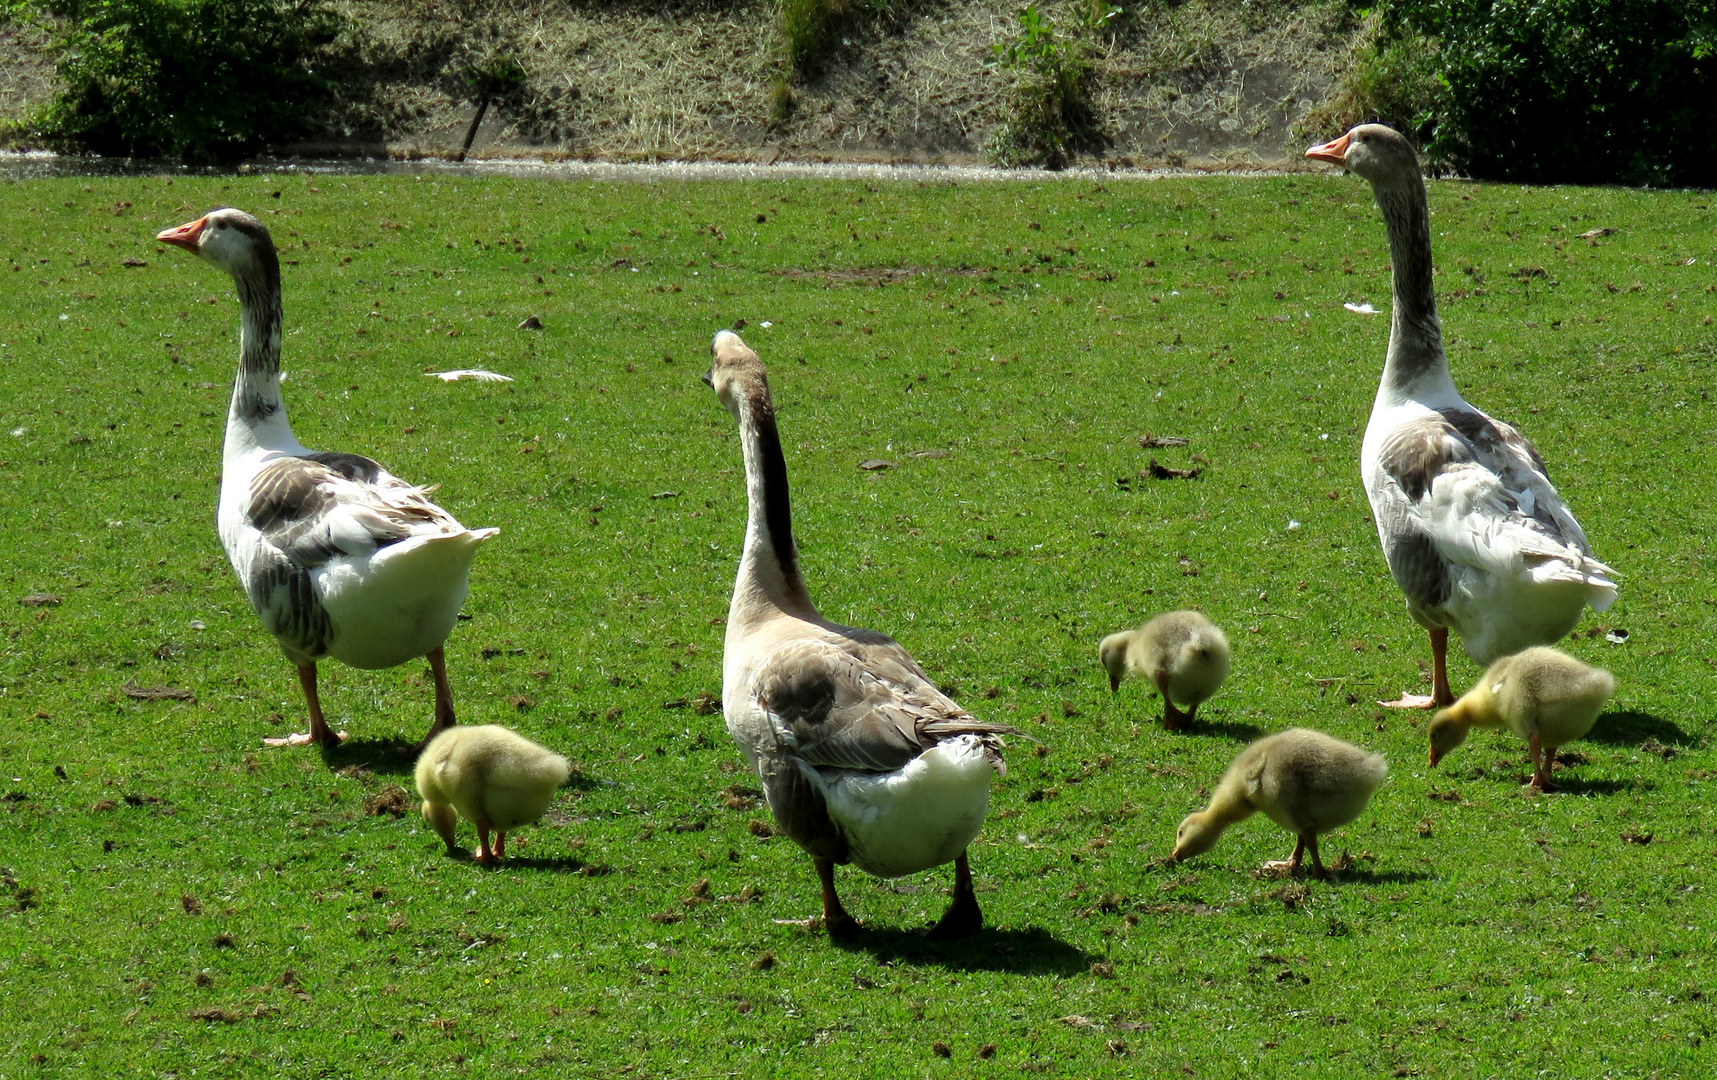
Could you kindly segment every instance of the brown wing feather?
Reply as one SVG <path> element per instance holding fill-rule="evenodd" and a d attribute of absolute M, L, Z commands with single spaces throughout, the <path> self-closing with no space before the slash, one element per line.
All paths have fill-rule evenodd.
<path fill-rule="evenodd" d="M 753 689 L 759 705 L 769 713 L 787 751 L 812 767 L 882 772 L 898 769 L 945 738 L 967 733 L 991 736 L 1016 732 L 1011 726 L 979 722 L 936 688 L 904 649 L 887 637 L 870 631 L 835 631 L 831 636 L 794 642 L 776 651 L 766 666 L 754 676 Z"/>

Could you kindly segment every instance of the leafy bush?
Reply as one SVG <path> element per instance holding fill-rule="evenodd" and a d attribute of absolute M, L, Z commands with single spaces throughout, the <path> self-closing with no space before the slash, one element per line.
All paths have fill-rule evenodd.
<path fill-rule="evenodd" d="M 886 12 L 890 0 L 780 0 L 780 24 L 790 72 L 801 81 L 815 78 L 822 70 L 847 24 L 861 14 Z"/>
<path fill-rule="evenodd" d="M 989 157 L 999 165 L 1042 164 L 1055 169 L 1064 166 L 1070 151 L 1093 149 L 1104 143 L 1088 98 L 1088 84 L 1091 74 L 1088 42 L 1081 37 L 1062 34 L 1032 3 L 1018 12 L 1019 32 L 1013 39 L 994 45 L 991 63 L 1013 75 L 1012 111 L 989 144 Z"/>
<path fill-rule="evenodd" d="M 1420 35 L 1436 44 L 1436 67 L 1448 90 L 1431 125 L 1430 155 L 1480 177 L 1535 182 L 1717 185 L 1717 0 L 1390 0 L 1384 11 L 1386 45 Z"/>
<path fill-rule="evenodd" d="M 1339 69 L 1336 81 L 1326 99 L 1295 121 L 1292 132 L 1300 139 L 1322 142 L 1365 122 L 1380 122 L 1413 136 L 1422 144 L 1433 135 L 1437 119 L 1446 105 L 1448 87 L 1437 72 L 1437 47 L 1422 36 L 1405 30 L 1385 35 L 1379 15 L 1374 12 L 1367 17 L 1353 44 L 1350 61 Z"/>
<path fill-rule="evenodd" d="M 313 66 L 320 50 L 334 40 L 343 23 L 321 0 L 33 0 L 35 12 L 57 24 L 58 74 L 64 88 L 35 121 L 38 135 L 72 141 L 100 153 L 133 156 L 169 156 L 192 160 L 228 158 L 308 132 L 308 114 L 330 87 Z"/>

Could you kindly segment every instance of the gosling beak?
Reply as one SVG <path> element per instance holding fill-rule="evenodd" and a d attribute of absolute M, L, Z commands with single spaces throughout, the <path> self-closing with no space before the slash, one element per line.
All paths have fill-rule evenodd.
<path fill-rule="evenodd" d="M 206 216 L 172 229 L 163 230 L 155 237 L 158 241 L 177 246 L 194 254 L 198 253 L 198 240 L 205 226 Z"/>
<path fill-rule="evenodd" d="M 1309 148 L 1305 153 L 1305 157 L 1322 161 L 1339 166 L 1345 165 L 1345 158 L 1351 138 L 1351 131 L 1334 140 Z"/>
<path fill-rule="evenodd" d="M 1117 692 L 1121 678 L 1119 674 L 1115 673 L 1109 673 L 1109 681 L 1112 694 Z"/>
<path fill-rule="evenodd" d="M 700 377 L 705 384 L 713 389 L 713 369 L 707 371 L 702 375 Z"/>
<path fill-rule="evenodd" d="M 1437 748 L 1433 746 L 1430 750 L 1429 757 L 1429 763 L 1431 767 L 1435 768 L 1438 764 L 1442 755 Z"/>

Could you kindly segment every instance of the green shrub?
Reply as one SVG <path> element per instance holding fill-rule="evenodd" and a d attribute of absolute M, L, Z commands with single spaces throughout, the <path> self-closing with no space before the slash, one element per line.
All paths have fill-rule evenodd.
<path fill-rule="evenodd" d="M 1380 122 L 1413 136 L 1422 144 L 1434 134 L 1436 122 L 1446 106 L 1448 87 L 1438 74 L 1436 46 L 1421 35 L 1406 30 L 1384 35 L 1381 18 L 1374 12 L 1368 16 L 1353 46 L 1350 61 L 1339 69 L 1336 81 L 1326 99 L 1298 119 L 1292 127 L 1296 137 L 1322 142 L 1365 122 Z"/>
<path fill-rule="evenodd" d="M 1014 38 L 993 46 L 992 64 L 1012 74 L 1011 112 L 987 147 L 990 158 L 999 165 L 1043 164 L 1055 169 L 1064 166 L 1071 152 L 1093 149 L 1104 144 L 1089 102 L 1088 85 L 1091 74 L 1088 42 L 1081 37 L 1062 34 L 1032 3 L 1018 12 L 1019 32 Z"/>
<path fill-rule="evenodd" d="M 821 73 L 841 36 L 842 30 L 856 17 L 867 12 L 874 13 L 886 12 L 890 0 L 780 0 L 780 23 L 788 67 L 792 76 L 801 81 L 808 81 Z"/>
<path fill-rule="evenodd" d="M 320 50 L 335 38 L 343 22 L 321 0 L 35 0 L 37 14 L 57 21 L 58 73 L 63 89 L 34 122 L 38 135 L 70 141 L 103 154 L 207 160 L 229 158 L 307 133 L 309 113 L 330 87 L 312 66 Z"/>
<path fill-rule="evenodd" d="M 1391 0 L 1384 12 L 1387 40 L 1401 41 L 1416 33 L 1437 44 L 1436 68 L 1448 89 L 1431 126 L 1430 155 L 1479 177 L 1533 182 L 1717 185 L 1717 0 Z"/>

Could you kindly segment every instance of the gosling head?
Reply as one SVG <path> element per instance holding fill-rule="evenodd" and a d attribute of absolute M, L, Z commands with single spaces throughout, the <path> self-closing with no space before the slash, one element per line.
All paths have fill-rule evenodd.
<path fill-rule="evenodd" d="M 1362 124 L 1336 139 L 1307 149 L 1305 157 L 1341 166 L 1375 184 L 1397 182 L 1409 176 L 1416 178 L 1421 175 L 1417 154 L 1404 136 L 1389 127 L 1379 124 Z"/>
<path fill-rule="evenodd" d="M 1203 812 L 1194 812 L 1183 819 L 1177 830 L 1176 844 L 1167 861 L 1176 863 L 1204 853 L 1214 846 L 1222 831 L 1222 826 L 1208 822 Z"/>
<path fill-rule="evenodd" d="M 1108 672 L 1111 691 L 1116 692 L 1124 675 L 1127 649 L 1134 637 L 1134 631 L 1125 631 L 1107 636 L 1100 642 L 1098 652 L 1101 665 Z"/>
<path fill-rule="evenodd" d="M 1429 762 L 1432 767 L 1437 766 L 1443 756 L 1463 743 L 1468 736 L 1469 726 L 1450 714 L 1450 710 L 1446 709 L 1438 712 L 1433 718 L 1428 728 L 1430 747 Z"/>
<path fill-rule="evenodd" d="M 183 225 L 157 233 L 157 240 L 186 250 L 240 278 L 271 269 L 278 275 L 278 260 L 270 234 L 262 222 L 245 212 L 232 208 L 219 208 Z"/>

